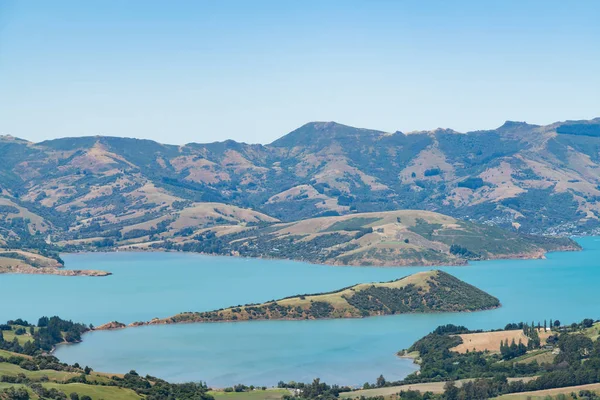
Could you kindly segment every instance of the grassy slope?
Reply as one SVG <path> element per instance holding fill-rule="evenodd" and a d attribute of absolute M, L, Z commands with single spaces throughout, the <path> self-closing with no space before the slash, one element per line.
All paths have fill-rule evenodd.
<path fill-rule="evenodd" d="M 18 266 L 42 268 L 59 268 L 62 266 L 55 260 L 51 258 L 45 257 L 32 251 L 17 250 L 11 249 L 4 249 L 0 248 L 0 273 L 9 272 Z"/>
<path fill-rule="evenodd" d="M 217 234 L 216 238 L 203 238 L 201 243 L 191 239 L 179 239 L 180 244 L 196 245 L 195 251 L 209 250 L 221 254 L 235 254 L 252 257 L 290 258 L 319 263 L 343 265 L 449 265 L 463 264 L 469 259 L 516 258 L 540 258 L 547 251 L 558 250 L 579 249 L 578 245 L 570 239 L 560 238 L 545 238 L 522 235 L 491 226 L 461 221 L 438 213 L 416 210 L 401 210 L 395 211 L 354 214 L 342 216 L 314 218 L 290 223 L 275 224 L 265 228 L 251 229 L 228 235 L 227 227 L 217 227 L 209 229 Z M 468 250 L 468 255 L 450 252 L 452 244 Z"/>
<path fill-rule="evenodd" d="M 240 393 L 230 392 L 229 393 L 222 391 L 211 391 L 208 393 L 215 397 L 216 400 L 227 400 L 231 399 L 250 400 L 277 400 L 282 399 L 285 394 L 289 394 L 291 391 L 284 389 L 269 389 L 267 390 L 257 390 L 249 392 L 238 392 Z"/>
<path fill-rule="evenodd" d="M 370 389 L 357 390 L 357 391 L 341 393 L 339 397 L 343 399 L 360 399 L 361 397 L 369 397 L 384 396 L 385 399 L 398 398 L 394 396 L 402 391 L 414 390 L 412 391 L 420 391 L 421 393 L 430 392 L 438 394 L 443 393 L 446 382 L 442 381 L 443 382 L 435 382 L 411 384 Z M 522 377 L 517 378 L 508 378 L 508 382 L 515 381 L 522 381 L 526 382 L 535 378 L 533 377 Z M 463 379 L 455 381 L 456 386 L 459 387 L 466 382 L 472 381 L 474 379 Z"/>
<path fill-rule="evenodd" d="M 61 391 L 67 395 L 74 392 L 80 395 L 87 395 L 95 399 L 105 399 L 126 400 L 141 399 L 142 397 L 138 395 L 132 390 L 109 386 L 90 385 L 78 383 L 65 384 L 64 382 L 72 378 L 78 377 L 82 373 L 74 372 L 47 370 L 30 371 L 10 363 L 4 362 L 0 362 L 0 375 L 12 376 L 23 375 L 34 382 L 41 382 L 44 387 L 49 388 L 55 388 Z M 99 383 L 107 383 L 111 380 L 106 376 L 110 374 L 98 373 L 93 371 L 87 377 L 88 381 Z M 15 388 L 27 386 L 16 384 L 0 383 L 0 390 L 13 386 Z M 6 357 L 14 355 L 20 357 L 28 358 L 28 356 L 2 351 L 0 356 Z M 33 399 L 39 398 L 29 389 L 28 389 Z M 43 382 L 47 378 L 50 382 Z"/>
<path fill-rule="evenodd" d="M 588 390 L 600 395 L 600 383 L 594 383 L 596 384 L 591 384 L 576 386 L 566 387 L 562 388 L 550 389 L 535 391 L 519 393 L 509 394 L 498 397 L 496 399 L 513 400 L 535 400 L 548 399 L 548 396 L 554 397 L 560 394 L 565 394 L 570 397 L 570 393 L 574 392 L 578 394 L 580 390 Z"/>
<path fill-rule="evenodd" d="M 30 356 L 21 354 L 8 351 L 0 349 L 0 357 L 2 357 L 6 358 L 14 356 L 18 357 L 27 358 L 29 359 L 33 357 Z"/>
<path fill-rule="evenodd" d="M 30 371 L 13 364 L 5 362 L 0 362 L 0 375 L 15 376 L 22 374 L 34 381 L 40 381 L 43 377 L 47 377 L 52 381 L 59 383 L 63 382 L 71 378 L 77 377 L 82 374 L 79 372 L 73 372 L 50 370 L 46 370 Z M 101 383 L 107 383 L 110 381 L 109 376 L 116 375 L 114 376 L 119 376 L 119 374 L 109 374 L 93 371 L 86 377 L 89 381 Z M 16 356 L 24 358 L 30 358 L 27 356 L 9 352 L 5 352 L 5 354 L 0 353 L 0 356 Z"/>
<path fill-rule="evenodd" d="M 78 393 L 80 397 L 83 395 L 87 395 L 94 399 L 128 400 L 138 400 L 143 398 L 132 390 L 123 388 L 107 386 L 88 385 L 79 383 L 63 384 L 49 382 L 42 385 L 49 389 L 54 388 L 61 391 L 67 395 L 74 392 Z"/>
<path fill-rule="evenodd" d="M 52 380 L 61 382 L 80 375 L 79 373 L 60 371 L 50 370 L 46 370 L 30 371 L 23 369 L 16 365 L 8 363 L 0 363 L 0 375 L 15 376 L 19 374 L 23 374 L 27 377 L 33 380 L 38 381 L 45 376 Z"/>
<path fill-rule="evenodd" d="M 16 335 L 15 330 L 23 327 L 16 325 L 11 325 L 12 330 L 6 330 L 1 332 L 5 341 L 10 342 L 16 337 L 20 345 L 24 345 L 25 343 L 34 340 L 29 331 L 30 327 L 25 327 L 26 333 L 21 335 Z M 36 332 L 40 329 L 35 326 L 34 331 Z M 0 350 L 1 353 L 4 350 Z M 10 354 L 16 354 L 15 352 Z M 18 356 L 23 356 L 22 354 Z"/>
<path fill-rule="evenodd" d="M 166 319 L 150 321 L 151 324 L 190 322 L 229 321 L 256 319 L 308 319 L 331 318 L 348 318 L 401 313 L 422 312 L 471 311 L 486 309 L 499 306 L 498 299 L 441 271 L 427 271 L 414 274 L 391 282 L 359 284 L 333 292 L 310 295 L 300 295 L 258 305 L 249 305 L 202 313 L 183 313 Z"/>

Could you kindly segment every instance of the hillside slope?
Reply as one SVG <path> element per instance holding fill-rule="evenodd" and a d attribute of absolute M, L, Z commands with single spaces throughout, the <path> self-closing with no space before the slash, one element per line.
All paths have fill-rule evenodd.
<path fill-rule="evenodd" d="M 248 257 L 286 258 L 317 263 L 340 265 L 371 265 L 386 266 L 429 265 L 459 265 L 471 260 L 502 258 L 541 258 L 547 251 L 580 249 L 578 245 L 568 238 L 557 238 L 525 235 L 507 231 L 496 227 L 457 220 L 448 216 L 427 211 L 409 210 L 355 214 L 343 216 L 314 218 L 291 223 L 279 223 L 262 226 L 241 228 L 231 231 L 232 227 L 222 226 L 202 230 L 193 236 L 174 238 L 164 242 L 153 242 L 147 247 L 174 249 L 224 255 L 238 255 Z"/>
<path fill-rule="evenodd" d="M 165 324 L 195 322 L 233 321 L 275 319 L 295 320 L 333 318 L 355 318 L 371 316 L 410 313 L 452 312 L 485 310 L 501 306 L 498 299 L 442 271 L 434 270 L 414 274 L 391 282 L 359 284 L 333 292 L 318 294 L 296 296 L 260 304 L 240 306 L 214 311 L 194 313 L 183 313 L 164 319 L 155 319 L 146 324 Z M 134 323 L 134 327 L 142 323 Z"/>
<path fill-rule="evenodd" d="M 158 234 L 168 238 L 215 225 L 253 225 L 326 216 L 405 209 L 424 209 L 471 221 L 494 225 L 526 233 L 577 234 L 598 232 L 600 228 L 600 118 L 588 121 L 569 121 L 540 126 L 510 121 L 495 130 L 460 133 L 447 129 L 407 133 L 391 133 L 351 127 L 332 122 L 310 122 L 269 145 L 244 144 L 231 141 L 205 144 L 191 143 L 183 146 L 165 145 L 147 140 L 101 136 L 59 139 L 36 143 L 8 136 L 0 138 L 0 247 L 32 241 L 39 245 L 44 241 L 65 244 L 91 244 L 96 247 L 110 247 L 125 240 L 131 243 L 152 241 Z"/>

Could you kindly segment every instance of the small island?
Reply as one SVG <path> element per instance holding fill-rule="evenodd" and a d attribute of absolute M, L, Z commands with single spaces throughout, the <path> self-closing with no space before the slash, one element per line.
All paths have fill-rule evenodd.
<path fill-rule="evenodd" d="M 305 320 L 339 318 L 358 318 L 374 316 L 410 313 L 465 312 L 493 309 L 500 306 L 499 300 L 491 295 L 440 270 L 434 270 L 418 273 L 392 281 L 383 283 L 363 283 L 326 293 L 300 295 L 260 304 L 252 304 L 205 312 L 188 312 L 162 319 L 154 319 L 148 322 L 135 322 L 129 326 L 183 323 L 260 320 Z"/>

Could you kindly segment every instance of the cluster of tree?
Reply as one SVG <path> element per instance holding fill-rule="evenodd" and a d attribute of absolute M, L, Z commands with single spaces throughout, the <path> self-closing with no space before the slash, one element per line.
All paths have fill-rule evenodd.
<path fill-rule="evenodd" d="M 440 174 L 441 172 L 440 168 L 439 168 L 435 167 L 437 168 L 426 169 L 424 172 L 424 176 L 427 177 L 435 176 Z"/>
<path fill-rule="evenodd" d="M 466 259 L 470 259 L 472 260 L 481 258 L 481 255 L 480 255 L 469 250 L 465 247 L 456 244 L 452 244 L 450 247 L 450 253 Z"/>
<path fill-rule="evenodd" d="M 509 360 L 524 355 L 527 351 L 527 346 L 524 345 L 520 339 L 517 345 L 513 339 L 509 346 L 507 338 L 504 343 L 503 341 L 500 346 L 500 354 L 504 360 Z"/>
<path fill-rule="evenodd" d="M 528 337 L 528 341 L 527 348 L 528 350 L 539 348 L 541 344 L 540 336 L 538 331 L 542 328 L 539 323 L 537 329 L 532 321 L 531 326 L 524 324 L 523 331 L 524 335 Z"/>
<path fill-rule="evenodd" d="M 457 186 L 460 187 L 468 188 L 474 190 L 489 184 L 483 181 L 483 179 L 478 177 L 470 177 L 460 182 L 458 182 Z"/>
<path fill-rule="evenodd" d="M 268 388 L 265 386 L 260 387 L 256 387 L 253 385 L 248 386 L 243 384 L 238 384 L 231 387 L 226 387 L 223 391 L 229 393 L 233 392 L 237 393 L 255 391 L 253 390 L 260 389 L 264 391 Z"/>
<path fill-rule="evenodd" d="M 294 382 L 290 382 L 286 383 L 282 381 L 278 382 L 278 387 L 281 388 L 295 389 L 295 394 L 284 395 L 284 399 L 289 400 L 311 400 L 315 399 L 324 400 L 337 399 L 340 393 L 351 391 L 351 387 L 341 387 L 337 385 L 329 385 L 321 381 L 317 378 L 310 384 Z"/>
<path fill-rule="evenodd" d="M 33 356 L 52 350 L 56 344 L 64 342 L 73 343 L 81 340 L 81 335 L 91 328 L 83 324 L 75 323 L 69 320 L 64 320 L 56 316 L 53 317 L 40 317 L 37 327 L 21 319 L 7 321 L 7 323 L 2 325 L 0 331 L 0 349 Z M 30 335 L 32 340 L 28 340 L 22 345 L 15 336 L 12 341 L 5 341 L 3 332 L 9 330 L 14 330 L 15 335 L 23 335 L 27 333 Z"/>
<path fill-rule="evenodd" d="M 29 392 L 25 388 L 21 387 L 16 388 L 14 387 L 10 387 L 0 391 L 0 399 L 13 400 L 30 400 Z"/>

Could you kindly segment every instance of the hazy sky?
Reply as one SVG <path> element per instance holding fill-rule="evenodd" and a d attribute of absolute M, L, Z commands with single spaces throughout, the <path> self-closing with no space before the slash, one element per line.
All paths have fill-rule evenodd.
<path fill-rule="evenodd" d="M 239 141 L 267 143 L 307 122 L 332 120 L 350 125 L 390 131 L 406 131 L 449 127 L 460 131 L 495 128 L 508 119 L 543 124 L 566 119 L 589 119 L 600 115 L 600 1 L 326 1 L 133 1 L 0 0 L 0 134 L 10 134 L 35 141 L 58 137 L 101 134 L 145 138 L 176 144 L 234 139 Z"/>

